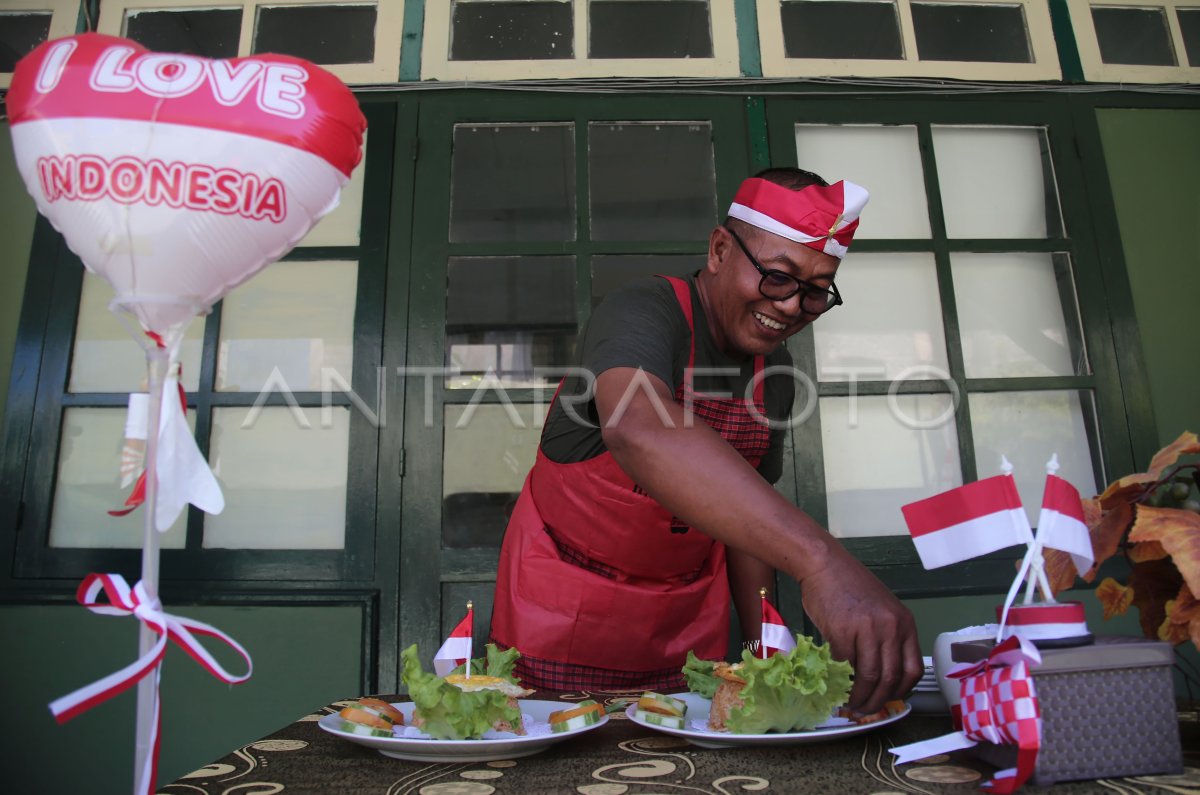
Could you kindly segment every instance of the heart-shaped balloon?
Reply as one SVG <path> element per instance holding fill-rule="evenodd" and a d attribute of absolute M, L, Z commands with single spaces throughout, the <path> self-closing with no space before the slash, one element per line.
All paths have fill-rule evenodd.
<path fill-rule="evenodd" d="M 119 304 L 135 314 L 146 329 L 161 333 L 211 308 L 228 291 L 289 251 L 321 217 L 336 207 L 340 190 L 360 159 L 365 120 L 351 91 L 331 73 L 296 57 L 268 54 L 225 60 L 150 51 L 129 40 L 90 33 L 45 42 L 18 62 L 6 100 L 18 168 L 37 205 L 86 266 L 112 283 Z"/>

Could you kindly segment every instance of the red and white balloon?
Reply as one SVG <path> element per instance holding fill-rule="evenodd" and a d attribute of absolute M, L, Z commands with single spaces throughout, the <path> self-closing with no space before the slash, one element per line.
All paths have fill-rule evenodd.
<path fill-rule="evenodd" d="M 18 63 L 6 100 L 18 168 L 37 205 L 87 267 L 112 283 L 119 302 L 131 310 L 146 329 L 161 333 L 205 311 L 234 287 L 289 251 L 337 203 L 340 190 L 360 159 L 365 120 L 352 93 L 332 74 L 306 61 L 272 53 L 228 60 L 212 60 L 184 54 L 151 52 L 130 40 L 90 33 L 45 42 Z"/>

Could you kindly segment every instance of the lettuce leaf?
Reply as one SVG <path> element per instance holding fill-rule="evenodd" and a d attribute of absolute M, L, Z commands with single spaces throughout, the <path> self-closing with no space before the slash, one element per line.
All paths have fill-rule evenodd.
<path fill-rule="evenodd" d="M 766 660 L 757 658 L 747 650 L 742 653 L 743 666 L 738 672 L 747 682 L 740 694 L 744 706 L 732 708 L 726 724 L 732 733 L 754 734 L 808 730 L 827 720 L 834 709 L 848 701 L 853 668 L 847 661 L 833 661 L 828 643 L 817 645 L 808 636 L 796 634 L 797 647 L 787 654 L 776 653 Z"/>
<path fill-rule="evenodd" d="M 690 691 L 695 692 L 708 699 L 712 699 L 718 688 L 721 680 L 713 674 L 715 662 L 698 659 L 693 651 L 689 651 L 685 665 L 682 670 Z"/>
<path fill-rule="evenodd" d="M 425 723 L 420 729 L 435 739 L 478 739 L 498 721 L 507 721 L 518 726 L 521 719 L 520 707 L 510 707 L 508 697 L 497 691 L 465 692 L 421 667 L 415 644 L 401 652 L 402 680 L 415 707 L 415 712 Z M 508 670 L 511 681 L 511 667 L 519 655 L 513 648 L 503 653 L 495 653 L 495 647 L 489 643 L 486 662 L 481 658 L 471 661 L 473 673 L 478 663 L 480 673 L 496 677 L 492 671 Z"/>

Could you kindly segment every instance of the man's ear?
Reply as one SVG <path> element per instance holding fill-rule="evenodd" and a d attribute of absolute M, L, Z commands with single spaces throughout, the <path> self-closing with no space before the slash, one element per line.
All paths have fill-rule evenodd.
<path fill-rule="evenodd" d="M 722 264 L 728 260 L 734 242 L 728 230 L 722 226 L 716 226 L 710 233 L 706 270 L 713 274 L 718 273 Z"/>

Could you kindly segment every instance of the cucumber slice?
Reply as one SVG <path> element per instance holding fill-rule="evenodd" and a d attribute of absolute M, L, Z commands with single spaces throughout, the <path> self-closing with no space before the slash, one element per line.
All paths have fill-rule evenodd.
<path fill-rule="evenodd" d="M 635 710 L 635 717 L 649 724 L 669 728 L 682 730 L 684 727 L 684 721 L 682 717 L 665 715 L 657 713 L 640 710 Z"/>
<path fill-rule="evenodd" d="M 574 731 L 599 722 L 600 717 L 596 711 L 590 711 L 584 714 L 575 716 L 567 720 L 552 724 L 552 731 L 555 733 Z"/>
<path fill-rule="evenodd" d="M 685 702 L 679 699 L 646 690 L 638 701 L 637 709 L 651 712 L 655 712 L 682 717 L 686 714 L 687 706 Z"/>
<path fill-rule="evenodd" d="M 343 720 L 338 728 L 342 731 L 360 736 L 387 738 L 391 738 L 394 736 L 392 732 L 367 726 L 349 721 Z"/>

